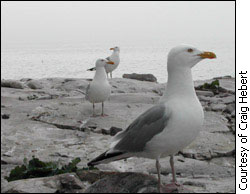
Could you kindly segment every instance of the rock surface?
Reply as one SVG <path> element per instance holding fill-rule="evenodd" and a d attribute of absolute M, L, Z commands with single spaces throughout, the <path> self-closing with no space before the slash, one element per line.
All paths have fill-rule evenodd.
<path fill-rule="evenodd" d="M 105 112 L 110 116 L 104 117 L 92 117 L 92 105 L 86 101 L 83 94 L 88 84 L 88 80 L 68 78 L 50 78 L 37 80 L 23 79 L 14 83 L 22 83 L 23 89 L 1 86 L 1 110 L 3 114 L 10 115 L 8 119 L 1 118 L 1 180 L 3 180 L 15 166 L 23 164 L 23 158 L 31 159 L 33 155 L 44 161 L 57 161 L 62 165 L 70 162 L 73 158 L 80 157 L 79 168 L 86 167 L 87 162 L 108 149 L 112 135 L 127 127 L 136 117 L 158 102 L 164 91 L 166 85 L 153 82 L 144 82 L 131 79 L 123 79 L 117 78 L 110 80 L 112 87 L 112 94 L 110 98 L 105 104 Z M 190 146 L 181 151 L 175 158 L 177 178 L 185 187 L 193 192 L 235 192 L 234 172 L 235 166 L 235 107 L 234 78 L 223 77 L 219 79 L 222 90 L 217 94 L 209 91 L 196 90 L 197 94 L 203 106 L 205 113 L 204 127 L 199 136 Z M 132 172 L 128 177 L 148 177 L 144 180 L 153 180 L 156 176 L 155 161 L 141 158 L 130 158 L 125 161 L 118 161 L 97 166 L 101 171 L 96 172 L 90 171 L 75 174 L 78 183 L 82 186 L 77 189 L 72 185 L 72 192 L 83 192 L 87 189 L 98 189 L 97 184 L 103 184 L 104 179 L 112 182 L 114 177 L 119 177 L 117 181 L 127 180 L 126 185 L 131 188 L 119 188 L 138 192 L 133 182 L 126 177 L 122 178 L 124 172 Z M 13 191 L 17 188 L 26 192 L 40 192 L 41 190 L 53 192 L 59 191 L 68 192 L 62 185 L 66 182 L 57 182 L 55 176 L 35 179 L 10 182 L 2 181 L 1 186 L 1 191 Z M 162 179 L 164 184 L 170 183 L 171 176 L 168 158 L 161 160 L 162 170 Z M 28 84 L 31 80 L 40 84 L 41 89 L 29 89 Z M 96 113 L 101 114 L 101 104 L 96 104 Z M 44 186 L 44 180 L 51 182 L 50 187 Z M 194 83 L 197 87 L 205 81 L 199 81 Z M 138 186 L 143 189 L 143 179 Z M 92 183 L 95 187 L 89 187 Z"/>
<path fill-rule="evenodd" d="M 106 177 L 96 182 L 90 187 L 84 192 L 86 193 L 157 193 L 157 179 L 151 176 L 143 174 L 127 172 L 125 173 L 121 173 L 111 176 Z"/>
<path fill-rule="evenodd" d="M 1 87 L 6 87 L 19 89 L 23 89 L 24 88 L 23 84 L 19 81 L 13 80 L 1 80 Z"/>
<path fill-rule="evenodd" d="M 123 78 L 134 79 L 142 81 L 157 82 L 157 79 L 154 75 L 150 74 L 138 74 L 134 73 L 132 74 L 125 74 L 124 73 Z"/>
<path fill-rule="evenodd" d="M 86 187 L 73 172 L 72 174 L 64 174 L 51 177 L 39 178 L 27 179 L 14 181 L 9 183 L 2 191 L 4 193 L 53 193 L 57 192 L 62 193 L 77 193 L 82 192 L 86 190 Z"/>
<path fill-rule="evenodd" d="M 43 87 L 38 81 L 34 80 L 30 80 L 27 84 L 28 87 L 32 89 L 42 89 Z"/>

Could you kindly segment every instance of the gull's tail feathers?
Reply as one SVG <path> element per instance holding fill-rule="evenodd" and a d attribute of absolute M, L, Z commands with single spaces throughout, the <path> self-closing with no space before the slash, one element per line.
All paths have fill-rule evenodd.
<path fill-rule="evenodd" d="M 91 161 L 86 165 L 90 166 L 94 166 L 99 164 L 103 164 L 119 160 L 125 159 L 129 157 L 127 153 L 122 152 L 118 151 L 110 152 L 110 150 L 109 150 L 105 152 L 100 155 Z"/>
<path fill-rule="evenodd" d="M 87 69 L 87 71 L 95 71 L 96 69 L 96 67 L 92 67 L 94 68 Z"/>

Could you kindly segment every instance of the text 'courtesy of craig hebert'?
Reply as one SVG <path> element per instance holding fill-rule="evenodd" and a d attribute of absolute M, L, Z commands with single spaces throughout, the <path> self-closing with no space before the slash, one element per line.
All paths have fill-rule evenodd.
<path fill-rule="evenodd" d="M 248 139 L 247 133 L 248 127 L 248 116 L 249 108 L 247 105 L 248 101 L 247 90 L 247 71 L 241 71 L 239 74 L 240 87 L 238 87 L 238 101 L 239 111 L 238 124 L 237 129 L 238 127 L 237 135 L 238 139 L 237 140 L 237 144 L 239 141 L 239 146 L 237 151 L 240 152 L 240 157 L 238 161 L 239 161 L 238 170 L 240 173 L 240 177 L 239 184 L 238 186 L 240 190 L 246 190 L 248 186 L 247 181 L 247 163 L 249 148 L 247 147 L 250 143 L 247 143 Z"/>

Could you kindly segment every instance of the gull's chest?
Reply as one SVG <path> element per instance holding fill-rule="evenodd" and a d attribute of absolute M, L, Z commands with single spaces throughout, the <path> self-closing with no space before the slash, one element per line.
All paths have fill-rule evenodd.
<path fill-rule="evenodd" d="M 171 121 L 172 126 L 167 126 L 172 128 L 169 128 L 169 130 L 177 130 L 186 131 L 188 128 L 188 131 L 190 131 L 194 130 L 201 125 L 202 125 L 204 117 L 203 109 L 198 99 L 190 99 L 185 101 L 179 100 L 181 101 L 176 100 L 175 102 L 169 103 L 172 111 L 172 117 Z"/>
<path fill-rule="evenodd" d="M 114 62 L 114 64 L 106 64 L 105 67 L 106 72 L 109 73 L 111 72 L 118 67 L 120 61 L 119 56 L 113 55 L 115 56 L 111 56 L 110 59 L 110 61 Z"/>
<path fill-rule="evenodd" d="M 88 95 L 91 102 L 96 102 L 94 103 L 102 102 L 108 99 L 110 95 L 111 89 L 111 85 L 110 87 L 109 83 L 103 82 L 102 84 L 94 82 L 93 81 L 90 85 L 89 92 L 88 90 L 89 94 Z"/>
<path fill-rule="evenodd" d="M 198 100 L 194 99 L 186 102 L 184 100 L 168 102 L 168 108 L 171 109 L 171 114 L 169 118 L 166 126 L 163 131 L 152 138 L 150 142 L 147 143 L 147 152 L 151 153 L 154 157 L 159 156 L 164 157 L 177 152 L 181 150 L 192 142 L 198 135 L 203 123 L 203 110 Z"/>
<path fill-rule="evenodd" d="M 110 55 L 110 60 L 114 62 L 114 65 L 118 65 L 120 61 L 120 59 L 118 55 L 112 55 L 111 57 Z"/>

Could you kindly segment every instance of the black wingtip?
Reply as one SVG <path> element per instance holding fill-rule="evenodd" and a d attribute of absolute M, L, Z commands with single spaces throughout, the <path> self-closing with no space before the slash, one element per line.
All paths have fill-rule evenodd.
<path fill-rule="evenodd" d="M 95 69 L 95 67 L 88 69 L 86 70 L 88 71 L 94 71 Z"/>
<path fill-rule="evenodd" d="M 123 158 L 119 158 L 119 159 L 113 157 L 121 156 L 120 155 L 124 154 L 123 152 L 107 153 L 107 151 L 103 153 L 88 163 L 86 164 L 90 167 L 92 167 L 101 163 L 103 163 L 101 162 L 107 159 L 115 158 L 114 159 L 114 162 L 115 160 L 119 160 Z"/>
<path fill-rule="evenodd" d="M 96 165 L 96 163 L 101 161 L 105 159 L 106 157 L 106 153 L 108 152 L 105 152 L 103 153 L 94 159 L 92 160 L 88 163 L 86 164 L 90 167 L 92 167 Z"/>
<path fill-rule="evenodd" d="M 94 167 L 94 163 L 93 165 L 92 161 L 86 164 L 88 165 L 86 166 L 90 167 Z"/>

